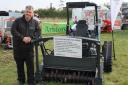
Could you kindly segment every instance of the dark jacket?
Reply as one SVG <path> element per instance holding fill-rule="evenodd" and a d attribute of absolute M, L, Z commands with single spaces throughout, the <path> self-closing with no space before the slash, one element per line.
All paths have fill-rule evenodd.
<path fill-rule="evenodd" d="M 40 30 L 38 22 L 36 20 L 32 19 L 28 22 L 26 21 L 24 16 L 22 17 L 21 17 L 15 20 L 12 26 L 11 31 L 11 32 L 13 36 L 13 44 L 14 50 L 20 50 L 27 51 L 33 48 L 33 44 L 32 43 L 28 44 L 25 44 L 23 41 L 23 37 L 27 37 L 28 36 L 32 38 L 32 40 L 35 36 L 35 32 L 39 32 L 37 33 L 40 34 Z"/>

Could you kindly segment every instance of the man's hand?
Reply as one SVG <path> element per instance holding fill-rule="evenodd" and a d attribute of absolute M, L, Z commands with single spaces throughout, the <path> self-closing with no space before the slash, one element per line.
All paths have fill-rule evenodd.
<path fill-rule="evenodd" d="M 24 43 L 27 44 L 31 42 L 31 37 L 24 37 L 23 40 Z"/>

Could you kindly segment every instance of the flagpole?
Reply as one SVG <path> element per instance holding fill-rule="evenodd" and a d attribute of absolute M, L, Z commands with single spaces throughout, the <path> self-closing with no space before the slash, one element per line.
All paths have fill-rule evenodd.
<path fill-rule="evenodd" d="M 114 37 L 114 32 L 112 28 L 112 42 L 113 50 L 113 54 L 114 60 L 116 60 L 115 53 L 115 44 L 114 40 L 115 42 Z"/>
<path fill-rule="evenodd" d="M 112 23 L 112 15 L 109 17 L 111 18 L 111 22 L 112 32 L 112 44 L 113 54 L 114 60 L 116 60 L 115 53 L 115 46 L 114 37 L 114 33 L 113 28 L 114 30 L 114 25 Z M 111 8 L 110 7 L 110 12 L 112 12 L 112 6 L 110 6 Z M 110 0 L 110 4 L 111 2 L 112 3 L 111 0 Z M 112 4 L 111 4 L 111 5 L 112 5 Z"/>

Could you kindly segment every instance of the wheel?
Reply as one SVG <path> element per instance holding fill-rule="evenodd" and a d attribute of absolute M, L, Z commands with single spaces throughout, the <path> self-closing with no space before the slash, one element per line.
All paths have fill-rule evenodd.
<path fill-rule="evenodd" d="M 104 59 L 104 72 L 112 72 L 112 41 L 105 41 L 103 47 L 102 46 L 102 51 Z"/>

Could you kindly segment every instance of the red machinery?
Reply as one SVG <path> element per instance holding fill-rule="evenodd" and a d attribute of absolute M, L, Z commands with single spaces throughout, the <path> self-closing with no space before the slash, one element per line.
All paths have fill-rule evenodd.
<path fill-rule="evenodd" d="M 112 32 L 111 23 L 111 21 L 109 20 L 103 20 L 103 26 L 101 28 L 101 32 Z"/>

